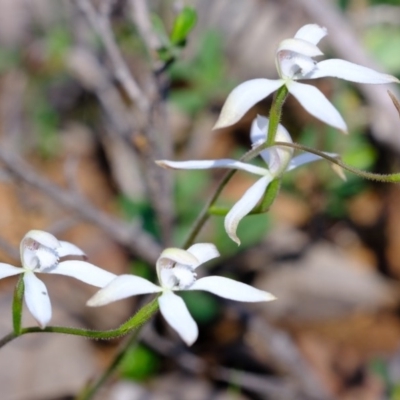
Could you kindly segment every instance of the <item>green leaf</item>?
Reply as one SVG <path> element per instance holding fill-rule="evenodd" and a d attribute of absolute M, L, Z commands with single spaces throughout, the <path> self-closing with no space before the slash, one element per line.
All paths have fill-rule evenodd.
<path fill-rule="evenodd" d="M 400 29 L 396 26 L 391 26 L 379 25 L 368 28 L 364 36 L 364 42 L 369 51 L 373 54 L 374 58 L 378 60 L 380 64 L 382 64 L 387 72 L 395 75 L 400 74 L 400 53 L 394 49 L 399 49 L 400 43 Z"/>
<path fill-rule="evenodd" d="M 197 13 L 193 8 L 189 7 L 184 7 L 180 13 L 175 20 L 172 31 L 170 37 L 171 42 L 176 45 L 182 46 L 185 42 L 187 37 L 190 32 L 194 27 L 197 21 Z"/>
<path fill-rule="evenodd" d="M 218 313 L 219 307 L 218 301 L 214 296 L 210 294 L 205 292 L 195 291 L 183 291 L 179 294 L 184 300 L 187 306 L 190 313 L 193 317 L 198 323 L 207 323 L 211 321 L 216 318 Z"/>
<path fill-rule="evenodd" d="M 160 361 L 157 355 L 153 351 L 142 345 L 139 345 L 135 347 L 128 350 L 125 355 L 120 366 L 121 375 L 126 378 L 138 381 L 142 381 L 156 373 L 160 365 Z"/>

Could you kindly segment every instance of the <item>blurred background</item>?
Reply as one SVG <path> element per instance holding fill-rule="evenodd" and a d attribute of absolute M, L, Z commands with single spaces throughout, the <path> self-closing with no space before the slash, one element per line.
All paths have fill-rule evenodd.
<path fill-rule="evenodd" d="M 0 0 L 0 261 L 20 266 L 18 245 L 29 229 L 43 229 L 84 249 L 90 262 L 116 273 L 133 273 L 155 281 L 154 263 L 164 246 L 180 247 L 200 210 L 225 171 L 163 171 L 154 164 L 155 159 L 239 158 L 250 146 L 249 127 L 256 114 L 268 115 L 272 96 L 258 104 L 237 125 L 218 131 L 211 130 L 228 93 L 239 83 L 252 78 L 276 78 L 275 49 L 282 39 L 292 37 L 303 24 L 314 23 L 327 27 L 329 35 L 320 43 L 326 58 L 341 58 L 400 77 L 400 0 L 205 0 L 201 1 L 87 0 Z M 400 186 L 370 182 L 349 174 L 346 181 L 340 180 L 327 163 L 321 162 L 286 175 L 280 195 L 267 215 L 246 217 L 239 226 L 240 247 L 229 240 L 223 228 L 223 217 L 211 217 L 197 240 L 215 243 L 223 256 L 203 268 L 204 272 L 232 277 L 277 295 L 277 302 L 251 305 L 226 301 L 204 292 L 181 293 L 200 328 L 200 339 L 188 349 L 158 315 L 143 329 L 140 342 L 127 352 L 117 373 L 94 398 L 116 400 L 157 399 L 209 399 L 400 400 Z M 352 166 L 383 174 L 400 171 L 400 120 L 387 92 L 388 88 L 398 97 L 399 87 L 360 86 L 333 79 L 313 81 L 338 108 L 350 128 L 347 137 L 314 119 L 291 97 L 285 103 L 282 122 L 297 142 L 341 155 Z M 111 362 L 123 339 L 107 342 L 50 334 L 22 336 L 0 350 L 0 397 L 5 400 L 51 400 L 72 399 Z M 53 302 L 53 325 L 106 329 L 117 327 L 143 304 L 142 298 L 130 298 L 96 310 L 83 306 L 96 289 L 65 277 L 43 276 Z M 15 277 L 0 280 L 0 331 L 3 336 L 11 331 L 11 306 Z M 224 190 L 218 205 L 231 206 L 255 180 L 249 175 L 239 172 Z M 187 18 L 197 21 L 193 30 L 179 34 L 175 29 L 177 18 L 185 6 L 194 8 Z M 24 325 L 35 325 L 31 317 L 24 314 Z"/>

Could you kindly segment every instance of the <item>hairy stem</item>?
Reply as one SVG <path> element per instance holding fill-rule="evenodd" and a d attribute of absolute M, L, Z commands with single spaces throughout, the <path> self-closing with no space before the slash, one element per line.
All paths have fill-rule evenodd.
<path fill-rule="evenodd" d="M 158 297 L 143 307 L 132 317 L 118 328 L 113 330 L 103 331 L 96 331 L 79 328 L 62 327 L 54 326 L 49 326 L 42 329 L 39 327 L 35 327 L 21 328 L 19 334 L 13 332 L 0 339 L 0 348 L 14 339 L 25 334 L 41 332 L 47 332 L 60 333 L 86 337 L 93 339 L 97 339 L 110 340 L 125 335 L 131 331 L 140 327 L 151 318 L 158 309 Z"/>
<path fill-rule="evenodd" d="M 296 143 L 279 142 L 275 142 L 274 145 L 284 146 L 304 151 L 315 154 L 328 161 L 354 174 L 366 179 L 371 180 L 377 181 L 385 183 L 400 183 L 400 173 L 388 174 L 379 174 L 361 170 L 351 166 L 341 161 L 338 157 L 334 157 L 327 154 L 319 150 L 313 149 L 313 148 Z M 264 145 L 264 149 L 271 146 L 266 146 Z"/>

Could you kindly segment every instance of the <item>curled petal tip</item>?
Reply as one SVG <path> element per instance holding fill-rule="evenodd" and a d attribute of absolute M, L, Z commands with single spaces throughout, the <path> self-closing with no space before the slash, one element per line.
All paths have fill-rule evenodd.
<path fill-rule="evenodd" d="M 229 236 L 239 247 L 241 243 L 241 242 L 239 238 L 235 235 L 236 236 L 230 235 Z"/>
<path fill-rule="evenodd" d="M 95 307 L 100 305 L 102 304 L 98 304 L 97 299 L 95 297 L 95 295 L 92 297 L 86 302 L 86 306 L 93 307 Z"/>
<path fill-rule="evenodd" d="M 241 242 L 237 235 L 236 231 L 241 218 L 238 220 L 235 218 L 227 218 L 226 216 L 224 226 L 225 224 L 225 229 L 230 239 L 235 242 L 239 247 L 241 243 Z M 229 217 L 229 212 L 228 215 Z"/>
<path fill-rule="evenodd" d="M 168 168 L 168 165 L 166 164 L 166 160 L 155 160 L 154 162 L 159 166 L 163 168 Z"/>
<path fill-rule="evenodd" d="M 339 176 L 339 178 L 346 182 L 347 180 L 347 178 L 344 172 L 342 167 L 336 164 L 331 164 L 331 167 L 334 172 Z"/>
<path fill-rule="evenodd" d="M 86 306 L 93 307 L 97 307 L 105 305 L 110 303 L 111 302 L 107 296 L 105 296 L 103 291 L 101 290 L 99 290 L 99 291 L 92 296 L 92 297 L 87 300 L 86 305 Z"/>
<path fill-rule="evenodd" d="M 230 122 L 225 120 L 225 118 L 221 118 L 220 116 L 212 128 L 212 130 L 216 130 L 228 127 L 228 126 L 232 125 L 237 121 L 233 122 Z"/>
<path fill-rule="evenodd" d="M 268 292 L 265 292 L 265 300 L 263 301 L 272 301 L 277 300 L 277 297 L 272 294 Z"/>

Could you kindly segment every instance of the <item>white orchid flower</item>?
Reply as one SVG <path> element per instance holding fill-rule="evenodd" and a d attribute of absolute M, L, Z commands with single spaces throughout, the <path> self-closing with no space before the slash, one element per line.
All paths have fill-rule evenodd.
<path fill-rule="evenodd" d="M 245 82 L 236 87 L 229 95 L 221 111 L 219 118 L 215 124 L 214 129 L 230 126 L 240 120 L 251 107 L 284 85 L 288 90 L 310 114 L 324 122 L 344 132 L 348 131 L 347 126 L 340 114 L 319 89 L 313 86 L 297 82 L 302 79 L 314 79 L 324 77 L 334 77 L 358 83 L 374 84 L 399 83 L 398 79 L 392 76 L 380 73 L 368 68 L 340 59 L 332 59 L 316 62 L 312 57 L 324 55 L 316 45 L 327 33 L 327 29 L 314 24 L 308 24 L 299 29 L 293 38 L 284 40 L 280 43 L 276 52 L 276 64 L 280 79 L 276 80 L 264 79 L 253 79 Z"/>
<path fill-rule="evenodd" d="M 45 327 L 51 319 L 51 304 L 46 287 L 43 282 L 36 277 L 34 273 L 44 273 L 66 275 L 97 287 L 103 287 L 115 278 L 115 274 L 111 273 L 85 261 L 71 260 L 59 262 L 59 257 L 70 256 L 85 256 L 84 252 L 76 246 L 68 242 L 58 240 L 52 234 L 38 230 L 31 230 L 25 235 L 20 244 L 20 255 L 23 268 L 4 263 L 0 263 L 0 279 L 19 274 L 23 274 L 24 288 L 24 299 L 27 307 L 42 329 Z"/>
<path fill-rule="evenodd" d="M 231 209 L 225 217 L 225 228 L 230 238 L 239 245 L 240 241 L 236 233 L 238 225 L 242 218 L 248 214 L 257 204 L 262 198 L 268 186 L 273 179 L 279 178 L 282 174 L 305 164 L 316 161 L 322 158 L 314 154 L 304 153 L 292 158 L 294 149 L 282 146 L 274 146 L 262 151 L 260 155 L 268 165 L 268 168 L 257 167 L 251 164 L 230 159 L 210 160 L 182 161 L 178 162 L 163 160 L 156 161 L 157 164 L 165 168 L 180 169 L 207 169 L 220 168 L 237 169 L 249 172 L 261 176 L 244 194 L 241 198 Z M 251 133 L 251 139 L 253 146 L 257 146 L 266 140 L 269 122 L 268 118 L 259 116 L 252 122 Z M 292 138 L 286 129 L 279 123 L 275 141 L 292 143 Z M 330 156 L 335 157 L 337 154 L 325 153 Z"/>
<path fill-rule="evenodd" d="M 160 287 L 141 277 L 130 275 L 122 275 L 117 277 L 108 285 L 95 294 L 87 303 L 88 306 L 100 306 L 135 295 L 153 293 L 162 293 L 158 300 L 160 310 L 163 316 L 169 324 L 181 337 L 189 345 L 193 344 L 198 336 L 198 328 L 181 297 L 177 296 L 173 291 L 188 290 L 204 290 L 225 298 L 238 301 L 251 302 L 269 301 L 276 299 L 273 295 L 267 292 L 259 290 L 248 285 L 228 278 L 217 276 L 210 276 L 196 280 L 196 268 L 206 262 L 219 256 L 219 252 L 212 243 L 198 243 L 185 250 L 174 248 L 168 248 L 163 251 L 157 261 L 156 266 Z"/>

